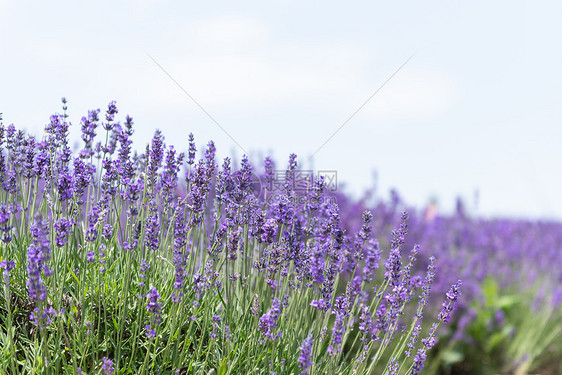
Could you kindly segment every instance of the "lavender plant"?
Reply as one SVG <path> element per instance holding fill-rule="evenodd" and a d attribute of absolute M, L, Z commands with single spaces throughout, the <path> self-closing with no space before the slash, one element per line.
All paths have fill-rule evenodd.
<path fill-rule="evenodd" d="M 434 319 L 425 312 L 435 275 L 435 258 L 418 274 L 415 265 L 421 250 L 416 244 L 407 252 L 408 215 L 404 212 L 386 251 L 372 236 L 372 213 L 364 211 L 358 231 L 346 232 L 337 203 L 325 199 L 324 179 L 308 180 L 304 191 L 296 190 L 297 156 L 291 154 L 280 194 L 272 189 L 273 161 L 264 160 L 266 188 L 258 189 L 251 179 L 256 172 L 246 156 L 237 171 L 228 157 L 219 169 L 214 143 L 210 141 L 198 161 L 194 137 L 189 134 L 187 158 L 166 142 L 158 130 L 142 155 L 132 152 L 133 120 L 129 115 L 123 123 L 116 120 L 118 112 L 115 102 L 110 102 L 104 114 L 92 109 L 80 122 L 83 147 L 74 154 L 69 147 L 67 103 L 63 98 L 63 113 L 51 116 L 40 141 L 13 126 L 0 125 L 0 256 L 3 281 L 0 372 L 8 374 L 33 373 L 112 374 L 143 373 L 294 374 L 356 373 L 417 374 L 424 368 L 428 352 L 437 342 L 439 325 L 448 322 L 459 301 L 461 281 L 454 281 Z M 103 141 L 95 141 L 99 130 Z"/>

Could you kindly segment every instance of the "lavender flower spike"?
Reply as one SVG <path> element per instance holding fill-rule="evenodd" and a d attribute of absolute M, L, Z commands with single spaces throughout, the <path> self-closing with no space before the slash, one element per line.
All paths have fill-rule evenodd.
<path fill-rule="evenodd" d="M 103 371 L 104 375 L 112 375 L 114 372 L 114 364 L 112 360 L 106 357 L 103 357 L 102 359 L 103 363 L 101 367 L 101 368 Z"/>
<path fill-rule="evenodd" d="M 446 323 L 450 321 L 452 311 L 456 309 L 456 305 L 459 297 L 461 295 L 460 290 L 461 284 L 462 286 L 462 281 L 458 279 L 457 283 L 453 284 L 450 289 L 446 294 L 446 299 L 442 305 L 442 309 L 438 316 L 439 320 Z"/>
<path fill-rule="evenodd" d="M 312 334 L 309 334 L 307 338 L 303 342 L 300 348 L 301 353 L 298 359 L 299 365 L 302 370 L 301 375 L 308 375 L 308 370 L 312 365 L 312 348 L 314 340 Z"/>
<path fill-rule="evenodd" d="M 156 336 L 155 327 L 159 325 L 162 321 L 162 305 L 158 301 L 160 298 L 160 296 L 156 288 L 157 287 L 152 287 L 146 297 L 149 298 L 149 302 L 146 306 L 146 308 L 149 312 L 151 317 L 151 324 L 145 327 L 147 331 L 146 335 L 150 338 Z"/>

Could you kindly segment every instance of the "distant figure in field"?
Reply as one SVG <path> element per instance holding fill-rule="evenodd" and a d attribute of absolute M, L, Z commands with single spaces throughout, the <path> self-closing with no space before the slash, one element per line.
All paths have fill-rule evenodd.
<path fill-rule="evenodd" d="M 438 209 L 437 200 L 434 198 L 432 198 L 429 203 L 426 207 L 424 211 L 424 220 L 427 222 L 433 222 L 435 219 L 438 213 Z"/>

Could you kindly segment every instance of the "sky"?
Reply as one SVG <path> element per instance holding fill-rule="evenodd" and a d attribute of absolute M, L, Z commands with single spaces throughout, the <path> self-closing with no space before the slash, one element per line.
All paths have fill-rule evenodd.
<path fill-rule="evenodd" d="M 488 217 L 562 219 L 562 45 L 562 3 L 554 1 L 477 1 L 317 2 L 293 0 L 216 2 L 155 1 L 41 2 L 0 0 L 0 107 L 4 120 L 39 136 L 51 113 L 61 112 L 60 97 L 67 97 L 73 137 L 79 139 L 79 122 L 89 109 L 106 108 L 108 102 L 116 99 L 121 119 L 128 113 L 135 120 L 134 144 L 142 151 L 156 129 L 161 129 L 168 143 L 186 150 L 188 132 L 193 132 L 200 148 L 213 139 L 221 157 L 231 155 L 238 159 L 246 153 L 257 162 L 268 154 L 283 168 L 290 153 L 296 153 L 302 169 L 337 171 L 338 188 L 357 196 L 375 186 L 380 197 L 387 197 L 390 189 L 395 188 L 407 203 L 422 207 L 435 197 L 443 213 L 452 210 L 458 195 L 472 213 Z"/>

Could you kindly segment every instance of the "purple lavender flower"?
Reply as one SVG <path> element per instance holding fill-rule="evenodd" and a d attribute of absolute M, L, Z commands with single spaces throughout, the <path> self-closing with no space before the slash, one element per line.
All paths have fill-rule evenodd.
<path fill-rule="evenodd" d="M 15 171 L 16 170 L 10 169 L 7 174 L 7 178 L 5 179 L 2 185 L 5 191 L 11 194 L 16 194 L 17 190 L 16 179 L 17 176 Z"/>
<path fill-rule="evenodd" d="M 438 316 L 438 319 L 443 322 L 449 322 L 451 316 L 451 312 L 456 309 L 458 298 L 460 295 L 460 288 L 462 284 L 462 280 L 458 280 L 455 284 L 452 285 L 450 289 L 446 294 L 446 299 L 442 305 L 442 309 Z"/>
<path fill-rule="evenodd" d="M 10 277 L 9 272 L 13 269 L 15 268 L 15 263 L 12 261 L 8 261 L 4 260 L 0 262 L 0 267 L 3 271 L 3 278 L 5 286 L 8 290 L 10 287 Z"/>
<path fill-rule="evenodd" d="M 107 109 L 105 118 L 107 122 L 107 123 L 104 124 L 104 129 L 108 130 L 108 131 L 112 130 L 111 122 L 113 121 L 115 116 L 118 112 L 118 110 L 116 106 L 116 101 L 111 101 L 108 105 L 108 109 Z"/>
<path fill-rule="evenodd" d="M 208 159 L 206 164 L 202 160 L 194 166 L 194 170 L 189 177 L 189 187 L 188 200 L 190 205 L 190 209 L 193 213 L 191 220 L 190 225 L 195 225 L 201 222 L 202 218 L 202 214 L 205 209 L 206 196 L 210 189 L 210 182 L 215 167 L 214 164 L 214 153 L 207 151 L 207 156 L 211 159 Z"/>
<path fill-rule="evenodd" d="M 225 341 L 229 342 L 231 339 L 231 331 L 229 326 L 225 326 L 224 329 Z"/>
<path fill-rule="evenodd" d="M 52 322 L 52 318 L 57 316 L 57 312 L 53 308 L 49 306 L 50 307 L 42 308 L 36 307 L 32 312 L 29 317 L 31 322 L 40 329 L 47 327 Z M 62 310 L 61 313 L 65 311 Z"/>
<path fill-rule="evenodd" d="M 141 282 L 139 282 L 139 286 L 142 287 L 144 286 L 144 280 L 146 279 L 148 270 L 152 267 L 147 262 L 145 258 L 141 259 L 140 270 L 139 277 L 141 280 Z"/>
<path fill-rule="evenodd" d="M 72 175 L 67 169 L 61 172 L 58 180 L 57 189 L 58 187 L 59 200 L 62 202 L 72 199 L 73 195 L 72 190 L 73 183 L 73 179 Z"/>
<path fill-rule="evenodd" d="M 126 187 L 124 191 L 122 191 L 122 196 L 125 200 L 131 204 L 129 210 L 131 212 L 133 208 L 135 211 L 134 215 L 132 213 L 131 216 L 135 216 L 137 214 L 136 209 L 133 205 L 139 198 L 142 191 L 144 187 L 144 182 L 142 178 L 139 178 L 135 181 L 131 179 L 125 179 L 124 183 Z"/>
<path fill-rule="evenodd" d="M 81 124 L 82 135 L 81 137 L 85 144 L 84 149 L 80 153 L 80 158 L 85 159 L 90 158 L 94 153 L 92 147 L 94 139 L 96 135 L 95 129 L 97 128 L 99 119 L 99 115 L 100 109 L 88 111 L 88 117 L 82 117 Z"/>
<path fill-rule="evenodd" d="M 398 375 L 399 365 L 399 364 L 395 358 L 391 358 L 388 365 L 386 374 L 391 375 Z"/>
<path fill-rule="evenodd" d="M 88 223 L 88 228 L 86 232 L 86 239 L 87 241 L 92 242 L 96 240 L 98 236 L 98 232 L 96 226 L 97 225 L 99 220 L 100 220 L 100 215 L 101 211 L 98 205 L 94 205 L 91 210 L 91 212 L 87 215 Z"/>
<path fill-rule="evenodd" d="M 115 185 L 119 178 L 118 164 L 117 161 L 113 161 L 108 158 L 102 160 L 102 168 L 104 172 L 102 177 L 101 190 L 105 200 L 109 202 L 112 198 L 117 192 L 117 188 Z"/>
<path fill-rule="evenodd" d="M 102 360 L 103 363 L 101 367 L 104 373 L 104 375 L 112 375 L 114 372 L 114 364 L 112 360 L 106 357 L 103 357 Z"/>
<path fill-rule="evenodd" d="M 361 310 L 360 321 L 359 329 L 365 336 L 369 336 L 372 331 L 372 320 L 371 315 L 369 311 L 369 307 L 367 306 L 362 306 Z M 367 341 L 369 340 L 365 339 L 365 338 L 361 340 Z"/>
<path fill-rule="evenodd" d="M 402 215 L 402 223 L 399 229 L 393 231 L 393 237 L 391 245 L 391 251 L 390 255 L 385 264 L 386 271 L 385 274 L 385 279 L 390 281 L 390 285 L 394 287 L 400 285 L 400 279 L 402 274 L 401 247 L 404 242 L 405 237 L 407 232 L 407 226 L 406 222 L 408 215 L 405 211 Z"/>
<path fill-rule="evenodd" d="M 411 357 L 413 351 L 416 343 L 418 341 L 421 330 L 421 324 L 417 324 L 414 328 L 410 337 L 409 343 L 407 345 L 407 349 L 405 353 L 406 357 Z"/>
<path fill-rule="evenodd" d="M 220 291 L 221 286 L 221 282 L 218 278 L 219 272 L 214 269 L 214 264 L 212 260 L 206 261 L 206 263 L 202 271 L 201 268 L 193 277 L 193 281 L 195 289 L 195 298 L 198 299 L 207 291 L 213 287 L 218 288 Z"/>
<path fill-rule="evenodd" d="M 2 241 L 7 244 L 12 240 L 11 231 L 12 227 L 9 224 L 11 217 L 11 213 L 9 209 L 6 205 L 2 204 L 0 207 L 0 233 Z"/>
<path fill-rule="evenodd" d="M 410 372 L 409 375 L 415 375 L 419 374 L 422 369 L 423 371 L 424 365 L 424 363 L 426 359 L 426 354 L 425 349 L 419 349 L 416 356 L 414 358 L 414 362 Z"/>
<path fill-rule="evenodd" d="M 310 333 L 305 339 L 302 344 L 300 348 L 301 353 L 298 359 L 299 365 L 302 371 L 300 375 L 308 375 L 308 370 L 312 365 L 312 347 L 314 342 L 313 337 Z"/>
<path fill-rule="evenodd" d="M 50 118 L 50 122 L 45 128 L 47 135 L 47 141 L 52 151 L 56 151 L 57 160 L 55 162 L 59 167 L 64 166 L 70 161 L 71 150 L 68 146 L 68 132 L 70 124 L 63 115 L 52 115 Z"/>
<path fill-rule="evenodd" d="M 263 333 L 266 338 L 270 340 L 274 340 L 278 337 L 280 332 L 274 336 L 273 329 L 277 327 L 278 322 L 277 321 L 281 313 L 281 303 L 278 298 L 274 298 L 273 300 L 271 309 L 265 314 L 260 317 L 259 324 L 259 330 Z"/>
<path fill-rule="evenodd" d="M 365 282 L 369 283 L 373 280 L 374 272 L 378 269 L 381 256 L 381 252 L 379 246 L 378 240 L 371 240 L 366 244 L 364 260 L 365 264 L 362 270 L 363 278 Z"/>
<path fill-rule="evenodd" d="M 328 348 L 328 353 L 333 356 L 340 352 L 342 348 L 341 347 L 343 336 L 345 332 L 345 324 L 344 326 L 345 313 L 340 310 L 335 310 L 335 320 L 334 325 L 332 329 L 332 340 L 330 345 Z"/>
<path fill-rule="evenodd" d="M 185 222 L 183 210 L 181 207 L 177 207 L 175 211 L 174 234 L 173 261 L 175 268 L 174 272 L 175 276 L 174 288 L 179 293 L 173 292 L 172 298 L 173 302 L 177 303 L 181 301 L 183 294 L 182 290 L 184 281 L 186 275 L 185 268 L 187 255 L 186 257 L 185 247 L 187 242 L 187 230 Z"/>
<path fill-rule="evenodd" d="M 127 115 L 127 119 L 124 125 L 125 129 L 121 129 L 120 127 L 116 127 L 114 130 L 116 133 L 116 139 L 120 142 L 120 147 L 118 151 L 117 164 L 117 169 L 119 174 L 124 182 L 129 181 L 133 178 L 135 171 L 132 161 L 131 162 L 130 157 L 132 142 L 129 138 L 132 135 L 133 131 L 132 127 L 133 123 L 132 119 Z"/>
<path fill-rule="evenodd" d="M 16 151 L 17 145 L 16 130 L 14 124 L 9 124 L 6 130 L 6 143 L 9 153 L 14 154 Z"/>
<path fill-rule="evenodd" d="M 369 225 L 371 221 L 373 216 L 371 212 L 369 211 L 364 211 L 362 215 L 363 224 L 359 233 L 358 236 L 361 240 L 366 241 L 370 238 L 370 234 L 372 229 L 370 225 Z"/>
<path fill-rule="evenodd" d="M 113 235 L 113 226 L 110 224 L 106 224 L 103 226 L 102 235 L 106 241 L 110 241 Z"/>
<path fill-rule="evenodd" d="M 384 336 L 387 331 L 389 326 L 389 322 L 387 314 L 387 309 L 385 304 L 381 303 L 375 313 L 376 320 L 376 324 L 373 325 L 372 336 L 376 341 L 381 338 L 376 336 L 380 333 L 380 336 Z"/>
<path fill-rule="evenodd" d="M 290 226 L 295 218 L 295 208 L 292 201 L 288 195 L 282 195 L 278 196 L 273 205 L 273 207 L 275 218 L 278 224 L 285 224 L 286 226 Z"/>
<path fill-rule="evenodd" d="M 4 153 L 3 145 L 5 141 L 5 130 L 4 126 L 1 121 L 1 113 L 0 115 L 0 184 L 4 181 L 6 169 L 6 161 Z"/>
<path fill-rule="evenodd" d="M 54 225 L 55 233 L 55 243 L 59 248 L 65 245 L 69 236 L 74 223 L 72 219 L 67 219 L 63 218 L 56 221 Z"/>
<path fill-rule="evenodd" d="M 435 345 L 437 341 L 436 336 L 438 325 L 437 323 L 433 323 L 428 333 L 427 337 L 421 340 L 422 343 L 425 349 L 425 350 L 429 350 Z"/>
<path fill-rule="evenodd" d="M 189 134 L 189 140 L 188 138 L 189 143 L 188 158 L 187 162 L 190 166 L 194 164 L 195 160 L 196 150 L 195 142 L 194 141 L 194 137 L 192 133 Z"/>
<path fill-rule="evenodd" d="M 423 316 L 423 312 L 424 308 L 428 303 L 429 298 L 431 289 L 435 275 L 435 263 L 436 259 L 433 256 L 429 258 L 430 263 L 427 268 L 427 272 L 422 285 L 422 293 L 420 296 L 420 301 L 418 302 L 418 306 L 416 316 L 421 319 Z"/>
<path fill-rule="evenodd" d="M 215 159 L 216 149 L 215 145 L 213 141 L 209 141 L 205 153 L 206 164 L 205 167 L 208 180 L 209 179 L 214 175 L 214 172 L 216 168 Z"/>
<path fill-rule="evenodd" d="M 265 160 L 264 164 L 265 170 L 265 175 L 264 177 L 266 185 L 265 186 L 267 190 L 272 191 L 274 190 L 275 171 L 275 167 L 274 163 L 270 157 L 266 157 Z"/>
<path fill-rule="evenodd" d="M 39 178 L 44 178 L 50 180 L 51 170 L 50 166 L 51 162 L 48 151 L 48 146 L 47 142 L 43 141 L 38 143 L 37 144 L 37 149 L 38 153 L 35 157 L 34 166 L 33 165 L 35 175 Z"/>
<path fill-rule="evenodd" d="M 146 305 L 146 309 L 150 312 L 151 323 L 145 327 L 147 331 L 146 335 L 150 338 L 156 336 L 155 328 L 161 324 L 162 320 L 162 305 L 158 301 L 160 298 L 160 296 L 156 288 L 157 287 L 152 287 L 149 292 L 146 296 L 149 300 L 148 304 Z"/>
<path fill-rule="evenodd" d="M 25 159 L 25 153 L 26 149 L 25 144 L 25 135 L 22 130 L 18 130 L 15 134 L 14 138 L 13 147 L 13 152 L 11 160 L 14 169 L 20 171 L 22 169 Z"/>
<path fill-rule="evenodd" d="M 324 191 L 325 187 L 324 176 L 321 176 L 309 182 L 309 186 L 307 186 L 307 193 L 305 206 L 307 210 L 313 212 L 319 209 L 320 205 L 323 200 L 322 195 Z"/>
<path fill-rule="evenodd" d="M 160 167 L 163 158 L 164 150 L 164 139 L 161 132 L 157 129 L 152 140 L 152 146 L 149 152 L 148 177 L 148 184 L 152 193 L 156 187 L 157 181 L 157 172 Z"/>
<path fill-rule="evenodd" d="M 355 302 L 361 291 L 362 278 L 359 276 L 355 276 L 352 280 L 347 282 L 346 290 L 345 299 L 344 299 L 347 311 L 349 312 L 353 306 Z"/>
<path fill-rule="evenodd" d="M 269 244 L 273 243 L 276 235 L 277 229 L 277 224 L 275 219 L 267 219 L 263 225 L 260 229 L 261 236 L 257 241 L 265 243 Z"/>
<path fill-rule="evenodd" d="M 286 172 L 284 187 L 285 191 L 288 196 L 292 196 L 292 193 L 295 186 L 296 181 L 295 180 L 295 172 L 297 168 L 297 160 L 296 162 L 297 155 L 293 153 L 289 155 L 289 161 L 288 168 Z"/>
<path fill-rule="evenodd" d="M 35 218 L 35 222 L 31 229 L 32 243 L 29 247 L 27 256 L 28 260 L 28 278 L 27 285 L 30 298 L 37 303 L 46 299 L 46 289 L 43 282 L 43 275 L 47 277 L 51 275 L 51 272 L 48 266 L 48 262 L 50 261 L 50 244 L 48 238 L 48 232 L 47 223 L 42 221 L 41 217 L 39 215 Z"/>
<path fill-rule="evenodd" d="M 34 164 L 36 149 L 36 142 L 34 137 L 28 137 L 25 142 L 25 148 L 23 158 L 24 159 L 23 163 L 22 174 L 25 178 L 29 179 L 34 177 L 35 173 Z"/>
<path fill-rule="evenodd" d="M 252 315 L 257 316 L 258 316 L 260 311 L 259 308 L 259 298 L 258 294 L 254 294 L 253 299 L 251 310 Z"/>
<path fill-rule="evenodd" d="M 240 234 L 240 230 L 235 230 L 231 231 L 228 238 L 227 251 L 227 259 L 234 261 L 237 259 L 237 252 Z"/>
<path fill-rule="evenodd" d="M 216 322 L 214 322 L 212 326 L 213 328 L 213 329 L 209 336 L 210 336 L 211 339 L 216 339 L 218 337 L 219 329 L 219 324 Z"/>
<path fill-rule="evenodd" d="M 225 200 L 230 200 L 230 195 L 234 188 L 234 182 L 231 173 L 231 160 L 229 157 L 225 157 L 223 162 L 222 169 L 218 174 L 217 178 L 216 187 L 216 197 L 219 202 Z"/>
<path fill-rule="evenodd" d="M 78 204 L 83 204 L 82 198 L 86 190 L 90 184 L 93 176 L 95 172 L 95 167 L 89 163 L 84 162 L 81 158 L 75 158 L 74 163 L 73 187 L 72 187 L 74 195 L 78 200 Z"/>
<path fill-rule="evenodd" d="M 150 213 L 146 220 L 145 242 L 145 246 L 155 251 L 158 250 L 159 245 L 160 229 L 160 223 L 156 204 L 153 200 L 148 208 Z"/>
<path fill-rule="evenodd" d="M 253 169 L 248 159 L 247 155 L 243 155 L 241 163 L 241 169 L 234 174 L 237 186 L 235 198 L 237 202 L 241 202 L 245 199 L 247 195 L 253 192 L 252 180 Z"/>
<path fill-rule="evenodd" d="M 163 197 L 164 203 L 168 205 L 173 201 L 175 193 L 175 189 L 177 184 L 177 174 L 180 169 L 180 164 L 183 157 L 183 153 L 177 160 L 176 157 L 176 152 L 173 146 L 170 146 L 167 152 L 166 156 L 166 160 L 161 180 L 162 180 L 162 191 L 161 193 Z"/>
<path fill-rule="evenodd" d="M 125 123 L 124 124 L 124 128 L 123 132 L 128 136 L 132 136 L 134 133 L 133 124 L 134 124 L 132 116 L 126 115 Z"/>
<path fill-rule="evenodd" d="M 106 256 L 106 247 L 104 244 L 100 244 L 98 251 L 98 261 L 101 266 L 99 270 L 103 273 L 104 271 L 105 273 L 105 268 L 103 268 L 103 266 L 106 262 L 107 261 Z"/>
<path fill-rule="evenodd" d="M 139 240 L 138 240 L 135 238 L 131 238 L 127 241 L 123 241 L 123 249 L 127 251 L 134 251 L 135 249 L 139 244 Z"/>

